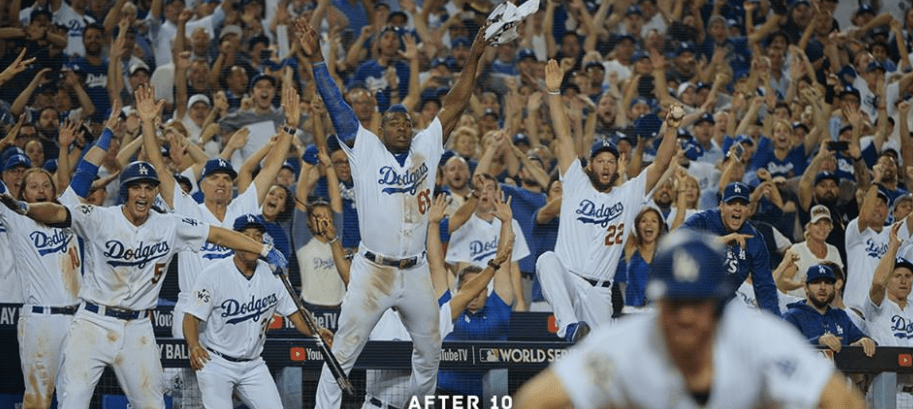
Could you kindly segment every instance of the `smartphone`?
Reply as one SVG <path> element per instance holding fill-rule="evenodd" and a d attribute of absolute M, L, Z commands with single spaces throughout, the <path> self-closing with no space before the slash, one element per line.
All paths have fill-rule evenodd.
<path fill-rule="evenodd" d="M 828 141 L 827 144 L 827 149 L 830 151 L 839 152 L 844 151 L 848 149 L 848 142 L 846 141 Z"/>
<path fill-rule="evenodd" d="M 741 143 L 738 143 L 735 150 L 736 154 L 740 159 L 744 159 L 744 149 Z"/>

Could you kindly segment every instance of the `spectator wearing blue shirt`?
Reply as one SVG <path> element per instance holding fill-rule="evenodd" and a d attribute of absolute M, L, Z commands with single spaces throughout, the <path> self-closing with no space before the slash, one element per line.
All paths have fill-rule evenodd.
<path fill-rule="evenodd" d="M 853 322 L 844 310 L 831 307 L 831 302 L 836 298 L 836 277 L 832 268 L 826 265 L 813 265 L 807 270 L 805 288 L 807 299 L 787 305 L 789 309 L 784 315 L 784 319 L 797 327 L 811 344 L 825 346 L 838 353 L 845 345 L 863 346 L 865 352 L 869 357 L 874 354 L 875 342 L 860 330 Z"/>
<path fill-rule="evenodd" d="M 772 137 L 763 137 L 759 139 L 757 151 L 752 158 L 750 169 L 754 170 L 765 169 L 769 171 L 771 176 L 790 178 L 802 175 L 805 169 L 808 151 L 817 147 L 817 136 L 821 133 L 813 131 L 814 135 L 807 135 L 805 144 L 794 144 L 792 125 L 784 120 L 774 120 Z"/>

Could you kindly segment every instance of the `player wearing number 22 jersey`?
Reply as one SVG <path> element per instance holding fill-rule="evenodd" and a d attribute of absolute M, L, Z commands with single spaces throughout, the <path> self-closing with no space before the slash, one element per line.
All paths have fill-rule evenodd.
<path fill-rule="evenodd" d="M 620 151 L 609 141 L 597 140 L 591 148 L 585 168 L 577 157 L 563 100 L 558 89 L 562 81 L 562 73 L 556 61 L 551 60 L 546 67 L 545 80 L 549 92 L 548 97 L 549 109 L 558 146 L 558 162 L 563 191 L 558 234 L 554 252 L 544 252 L 537 260 L 536 269 L 545 297 L 554 309 L 559 335 L 574 343 L 588 332 L 590 324 L 596 327 L 609 323 L 612 315 L 611 291 L 615 272 L 630 232 L 634 231 L 634 220 L 646 201 L 647 193 L 651 191 L 671 162 L 675 143 L 675 133 L 681 122 L 681 117 L 666 116 L 664 133 L 654 162 L 632 179 L 618 185 Z"/>

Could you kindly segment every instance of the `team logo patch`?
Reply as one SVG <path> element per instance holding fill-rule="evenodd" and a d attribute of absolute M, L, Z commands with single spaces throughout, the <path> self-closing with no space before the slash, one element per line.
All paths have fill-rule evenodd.
<path fill-rule="evenodd" d="M 87 215 L 91 213 L 95 206 L 83 204 L 85 205 L 79 205 L 79 210 L 85 215 Z"/>

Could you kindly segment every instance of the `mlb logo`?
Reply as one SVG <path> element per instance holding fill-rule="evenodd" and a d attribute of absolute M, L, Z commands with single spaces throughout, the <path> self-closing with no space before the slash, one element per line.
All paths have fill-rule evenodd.
<path fill-rule="evenodd" d="M 498 350 L 489 348 L 479 348 L 479 358 L 480 362 L 491 362 L 495 363 L 500 362 Z"/>

